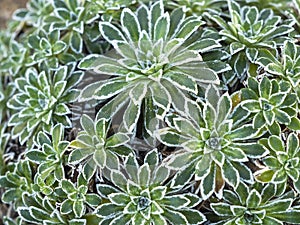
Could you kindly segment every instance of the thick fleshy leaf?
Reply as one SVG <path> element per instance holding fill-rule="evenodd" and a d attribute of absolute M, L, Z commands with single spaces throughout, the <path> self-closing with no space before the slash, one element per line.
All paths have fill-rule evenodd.
<path fill-rule="evenodd" d="M 235 141 L 239 140 L 243 140 L 247 138 L 248 139 L 255 136 L 258 131 L 255 129 L 254 129 L 252 125 L 244 125 L 232 131 L 228 136 L 230 139 Z"/>
<path fill-rule="evenodd" d="M 97 215 L 98 215 L 103 218 L 105 218 L 116 214 L 116 212 L 120 212 L 120 209 L 122 209 L 122 206 L 118 206 L 111 203 L 107 203 L 100 205 L 96 210 Z"/>
<path fill-rule="evenodd" d="M 165 129 L 161 129 L 157 134 L 157 136 L 160 141 L 168 146 L 170 146 L 179 147 L 180 145 L 188 140 L 188 137 L 186 137 L 182 135 L 174 130 L 167 128 Z"/>
<path fill-rule="evenodd" d="M 228 160 L 225 160 L 224 164 L 222 168 L 222 173 L 226 182 L 231 186 L 235 188 L 238 186 L 240 180 L 240 176 L 238 172 Z"/>
<path fill-rule="evenodd" d="M 135 14 L 130 10 L 126 8 L 122 11 L 121 20 L 121 22 L 123 30 L 125 31 L 127 36 L 131 39 L 132 42 L 137 42 L 139 39 L 139 34 L 141 33 L 141 29 L 137 18 Z"/>
<path fill-rule="evenodd" d="M 254 208 L 259 206 L 261 202 L 261 197 L 259 193 L 255 190 L 252 190 L 249 194 L 249 195 L 246 202 L 248 208 Z"/>
<path fill-rule="evenodd" d="M 192 163 L 195 158 L 192 152 L 183 152 L 185 153 L 176 154 L 178 155 L 173 155 L 170 159 L 168 163 L 168 167 L 172 168 L 173 169 L 182 169 L 188 166 Z"/>
<path fill-rule="evenodd" d="M 187 225 L 188 223 L 188 221 L 184 215 L 179 212 L 174 211 L 169 209 L 166 209 L 163 214 L 164 217 L 172 224 L 176 224 L 176 223 L 184 225 Z"/>
<path fill-rule="evenodd" d="M 120 93 L 126 89 L 128 88 L 128 82 L 127 82 L 122 79 L 114 79 L 114 80 L 107 82 L 99 87 L 95 93 L 95 97 L 98 99 L 107 99 L 112 97 Z"/>
<path fill-rule="evenodd" d="M 128 132 L 132 132 L 135 128 L 137 124 L 140 114 L 141 109 L 141 105 L 136 105 L 132 102 L 134 101 L 130 101 L 128 106 L 123 116 L 124 124 L 125 127 Z"/>
<path fill-rule="evenodd" d="M 209 172 L 203 179 L 202 181 L 201 179 L 200 188 L 201 196 L 203 199 L 204 200 L 208 199 L 214 192 L 215 188 L 215 173 L 216 173 L 215 169 L 215 165 L 213 163 L 211 166 L 210 164 Z"/>

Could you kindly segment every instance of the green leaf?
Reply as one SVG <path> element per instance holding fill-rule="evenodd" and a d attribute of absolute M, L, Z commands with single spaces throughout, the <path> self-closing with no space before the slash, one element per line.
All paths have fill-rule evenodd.
<path fill-rule="evenodd" d="M 141 104 L 143 100 L 146 96 L 148 89 L 147 87 L 148 83 L 146 83 L 142 82 L 144 83 L 139 83 L 131 89 L 130 93 L 129 94 L 129 95 L 131 99 L 134 103 L 135 105 L 139 105 Z"/>
<path fill-rule="evenodd" d="M 71 112 L 69 108 L 66 104 L 61 103 L 57 105 L 55 109 L 55 114 L 59 116 L 63 116 L 67 114 L 70 114 Z"/>
<path fill-rule="evenodd" d="M 154 224 L 159 225 L 167 225 L 168 224 L 165 218 L 161 215 L 154 215 L 153 214 L 152 219 L 154 223 Z"/>
<path fill-rule="evenodd" d="M 240 52 L 237 56 L 237 58 L 234 63 L 234 69 L 238 76 L 239 77 L 243 77 L 245 72 L 247 71 L 249 66 L 245 56 L 245 54 L 241 53 Z"/>
<path fill-rule="evenodd" d="M 66 50 L 67 46 L 67 44 L 61 41 L 59 41 L 55 43 L 52 48 L 53 54 L 56 55 L 61 54 L 62 52 Z"/>
<path fill-rule="evenodd" d="M 81 69 L 86 70 L 90 70 L 94 68 L 97 64 L 98 59 L 102 58 L 101 57 L 100 55 L 95 54 L 91 54 L 87 56 L 81 60 L 78 66 Z"/>
<path fill-rule="evenodd" d="M 68 180 L 62 180 L 61 183 L 61 187 L 65 193 L 73 193 L 75 191 L 75 187 L 74 187 L 73 183 Z"/>
<path fill-rule="evenodd" d="M 189 49 L 194 50 L 196 50 L 200 52 L 201 53 L 207 52 L 218 47 L 221 47 L 220 43 L 218 41 L 211 38 L 205 38 L 207 39 L 202 39 L 198 40 L 191 45 L 190 45 Z"/>
<path fill-rule="evenodd" d="M 162 201 L 164 205 L 165 203 L 165 205 L 174 209 L 178 209 L 177 210 L 185 207 L 189 204 L 189 200 L 186 198 L 180 195 L 173 195 L 171 196 L 165 196 L 163 200 Z"/>
<path fill-rule="evenodd" d="M 115 187 L 105 184 L 98 184 L 96 187 L 99 194 L 104 197 L 107 198 L 108 198 L 108 195 L 113 193 L 117 193 L 119 192 Z"/>
<path fill-rule="evenodd" d="M 173 155 L 170 157 L 170 161 L 168 162 L 167 166 L 173 169 L 182 169 L 188 166 L 192 163 L 195 158 L 193 154 L 193 152 L 186 152 L 182 153 Z"/>
<path fill-rule="evenodd" d="M 248 208 L 256 208 L 260 206 L 261 200 L 261 196 L 255 189 L 250 192 L 248 197 L 246 201 L 246 204 Z"/>
<path fill-rule="evenodd" d="M 106 142 L 105 146 L 109 148 L 113 148 L 118 147 L 127 143 L 130 139 L 128 135 L 123 133 L 117 133 L 113 135 L 106 140 Z"/>
<path fill-rule="evenodd" d="M 179 187 L 181 188 L 187 185 L 190 181 L 193 176 L 194 176 L 195 172 L 195 163 L 192 163 L 187 167 L 183 169 L 183 171 L 178 172 L 172 180 L 171 185 L 171 187 Z M 165 169 L 164 172 L 166 174 L 160 173 L 160 179 L 157 179 L 158 176 L 155 177 L 157 182 L 159 183 L 159 180 L 166 180 L 167 175 L 169 174 L 167 169 Z M 163 168 L 165 167 L 160 167 Z"/>
<path fill-rule="evenodd" d="M 255 48 L 247 48 L 246 51 L 246 55 L 250 62 L 254 63 L 256 60 L 258 56 L 258 52 L 259 53 L 257 49 Z"/>
<path fill-rule="evenodd" d="M 269 99 L 272 91 L 272 85 L 269 79 L 264 76 L 262 80 L 259 84 L 259 90 L 260 96 L 266 99 Z"/>
<path fill-rule="evenodd" d="M 259 112 L 261 111 L 261 107 L 260 106 L 259 101 L 255 100 L 251 100 L 253 99 L 249 100 L 242 101 L 241 105 L 242 107 L 243 108 L 248 111 L 254 113 Z"/>
<path fill-rule="evenodd" d="M 174 85 L 178 87 L 179 89 L 191 92 L 195 94 L 197 94 L 198 91 L 197 86 L 195 80 L 194 80 L 187 76 L 179 72 L 171 71 L 173 72 L 171 72 L 164 74 L 164 79 L 168 80 L 170 82 Z"/>
<path fill-rule="evenodd" d="M 264 127 L 266 122 L 262 112 L 261 112 L 257 114 L 256 114 L 253 120 L 253 125 L 255 126 L 252 126 L 256 129 L 258 129 Z"/>
<path fill-rule="evenodd" d="M 127 33 L 125 34 L 130 38 L 132 42 L 138 42 L 139 38 L 139 34 L 141 33 L 141 29 L 137 18 L 136 16 L 130 9 L 126 8 L 122 11 L 121 20 L 121 22 L 123 30 Z"/>
<path fill-rule="evenodd" d="M 132 225 L 145 225 L 146 223 L 146 218 L 145 218 L 140 214 L 142 213 L 136 213 L 132 219 L 131 222 L 132 220 Z"/>
<path fill-rule="evenodd" d="M 257 132 L 259 132 L 255 129 L 254 129 L 252 125 L 244 125 L 234 130 L 229 134 L 228 135 L 229 138 L 234 141 L 248 139 L 252 137 L 255 137 Z"/>
<path fill-rule="evenodd" d="M 59 124 L 55 126 L 52 131 L 52 137 L 53 145 L 56 149 L 57 148 L 59 143 L 64 137 L 64 129 L 62 125 L 60 124 Z"/>
<path fill-rule="evenodd" d="M 224 164 L 222 168 L 222 173 L 226 182 L 231 186 L 235 188 L 238 186 L 240 179 L 239 173 L 238 172 L 228 160 L 225 160 Z"/>
<path fill-rule="evenodd" d="M 45 161 L 46 161 L 47 155 L 40 151 L 34 150 L 30 150 L 32 151 L 28 151 L 26 154 L 26 158 L 27 156 L 29 160 L 39 164 Z"/>
<path fill-rule="evenodd" d="M 188 222 L 188 224 L 193 225 L 200 224 L 206 221 L 206 219 L 204 215 L 200 212 L 197 210 L 189 209 L 187 210 L 180 210 L 180 213 L 184 215 Z"/>
<path fill-rule="evenodd" d="M 142 187 L 148 187 L 149 185 L 150 180 L 151 172 L 150 168 L 148 164 L 145 164 L 141 166 L 138 171 L 138 177 L 139 185 Z"/>
<path fill-rule="evenodd" d="M 154 26 L 154 35 L 153 39 L 157 41 L 158 40 L 162 38 L 163 40 L 167 40 L 166 39 L 168 35 L 170 24 L 170 18 L 168 14 L 166 14 L 162 16 L 157 20 L 155 25 Z"/>
<path fill-rule="evenodd" d="M 94 154 L 93 157 L 93 158 L 99 167 L 103 168 L 104 166 L 105 168 L 106 162 L 106 157 L 107 159 L 105 151 L 102 147 L 101 149 L 97 149 Z"/>
<path fill-rule="evenodd" d="M 141 27 L 141 30 L 149 31 L 148 14 L 148 10 L 146 6 L 145 5 L 141 5 L 138 9 L 137 11 L 137 15 L 139 23 Z"/>
<path fill-rule="evenodd" d="M 101 85 L 95 93 L 95 97 L 100 100 L 103 99 L 108 99 L 114 96 L 115 95 L 120 94 L 120 93 L 128 88 L 128 82 L 123 80 L 124 79 L 120 79 L 116 78 L 118 79 L 113 79 Z"/>
<path fill-rule="evenodd" d="M 257 180 L 262 182 L 267 183 L 271 182 L 275 173 L 273 170 L 267 170 L 265 171 L 264 171 L 260 173 L 258 173 L 255 177 Z"/>
<path fill-rule="evenodd" d="M 182 38 L 186 40 L 189 37 L 197 30 L 202 23 L 198 18 L 194 18 L 194 19 L 187 20 L 181 27 L 176 34 L 176 38 Z"/>
<path fill-rule="evenodd" d="M 86 208 L 83 202 L 81 201 L 75 201 L 73 204 L 73 210 L 75 214 L 76 217 L 79 218 L 83 216 L 85 212 L 85 208 Z"/>
<path fill-rule="evenodd" d="M 288 210 L 290 211 L 283 212 L 273 213 L 272 216 L 273 217 L 281 221 L 288 223 L 294 224 L 298 224 L 300 223 L 300 219 L 299 215 L 300 211 L 296 210 Z"/>
<path fill-rule="evenodd" d="M 240 148 L 248 157 L 253 158 L 261 158 L 267 154 L 268 154 L 268 150 L 262 145 L 257 143 L 240 143 L 242 144 L 237 144 L 236 147 Z"/>
<path fill-rule="evenodd" d="M 71 200 L 67 199 L 61 204 L 61 208 L 60 209 L 62 214 L 68 214 L 72 212 L 72 208 L 73 204 Z"/>
<path fill-rule="evenodd" d="M 289 115 L 285 112 L 279 109 L 274 109 L 275 119 L 281 124 L 289 125 L 291 123 L 291 119 Z"/>
<path fill-rule="evenodd" d="M 300 131 L 300 120 L 298 118 L 294 117 L 292 118 L 291 119 L 291 123 L 288 125 L 287 126 L 288 128 L 294 131 Z"/>
<path fill-rule="evenodd" d="M 118 171 L 114 170 L 111 175 L 111 180 L 115 185 L 115 186 L 120 188 L 125 189 L 126 186 L 128 182 L 126 177 L 123 174 Z"/>
<path fill-rule="evenodd" d="M 94 125 L 94 121 L 88 116 L 85 114 L 83 114 L 80 121 L 81 125 L 85 131 L 88 135 L 93 136 L 95 135 Z"/>
<path fill-rule="evenodd" d="M 164 198 L 167 191 L 167 187 L 165 186 L 158 186 L 154 188 L 153 188 L 150 193 L 151 197 L 151 199 L 156 200 L 162 200 Z M 161 210 L 157 207 L 159 206 L 156 206 L 157 210 L 159 211 Z"/>
<path fill-rule="evenodd" d="M 130 196 L 127 195 L 123 193 L 112 193 L 108 195 L 109 200 L 114 204 L 118 206 L 125 206 L 131 201 Z"/>
<path fill-rule="evenodd" d="M 183 143 L 189 140 L 188 137 L 186 137 L 180 134 L 174 130 L 167 128 L 163 129 L 161 129 L 157 134 L 159 140 L 166 145 L 172 147 L 178 147 Z"/>
<path fill-rule="evenodd" d="M 201 181 L 200 185 L 201 196 L 203 199 L 204 200 L 208 199 L 214 192 L 215 190 L 215 175 L 216 173 L 215 164 L 211 164 L 209 167 L 209 172 Z"/>
<path fill-rule="evenodd" d="M 226 203 L 213 203 L 210 205 L 215 214 L 219 215 L 220 216 L 232 216 L 232 212 L 230 208 L 230 205 Z"/>
<path fill-rule="evenodd" d="M 99 26 L 101 33 L 105 39 L 111 42 L 114 41 L 125 41 L 125 39 L 123 35 L 119 30 L 119 29 L 115 27 L 115 26 L 108 22 L 102 22 L 98 24 L 100 25 Z"/>
<path fill-rule="evenodd" d="M 125 128 L 128 132 L 132 132 L 135 128 L 137 124 L 140 114 L 141 109 L 141 105 L 136 105 L 132 102 L 134 101 L 130 101 L 125 112 L 123 116 L 123 120 Z"/>
<path fill-rule="evenodd" d="M 72 50 L 76 53 L 81 53 L 82 51 L 83 45 L 83 41 L 81 35 L 77 32 L 72 32 L 71 35 L 70 42 L 70 46 Z"/>
<path fill-rule="evenodd" d="M 240 162 L 244 162 L 248 161 L 248 159 L 246 155 L 241 149 L 233 147 L 228 146 L 227 148 L 223 148 L 222 151 L 226 156 L 226 157 L 232 161 Z"/>
<path fill-rule="evenodd" d="M 172 224 L 176 224 L 187 225 L 188 223 L 188 221 L 184 215 L 178 212 L 168 209 L 166 209 L 163 214 L 164 217 Z"/>
<path fill-rule="evenodd" d="M 268 72 L 272 74 L 282 76 L 284 74 L 283 70 L 282 65 L 279 65 L 275 63 L 269 63 L 265 68 L 267 72 Z"/>
<path fill-rule="evenodd" d="M 35 224 L 40 224 L 40 222 L 38 221 L 36 221 L 36 219 L 32 217 L 31 212 L 30 214 L 30 209 L 26 207 L 19 207 L 18 210 L 18 212 L 20 216 L 24 221 Z"/>
<path fill-rule="evenodd" d="M 247 47 L 243 44 L 239 42 L 234 42 L 230 44 L 230 54 L 233 55 L 243 50 L 245 49 L 243 48 Z"/>
<path fill-rule="evenodd" d="M 295 133 L 291 133 L 288 137 L 287 142 L 287 150 L 289 157 L 293 157 L 299 150 L 300 152 L 299 145 L 299 140 Z"/>
<path fill-rule="evenodd" d="M 170 25 L 169 36 L 172 36 L 179 28 L 184 20 L 185 16 L 185 14 L 182 8 L 180 7 L 181 8 L 177 8 L 171 12 L 170 19 Z"/>
<path fill-rule="evenodd" d="M 269 136 L 268 143 L 270 147 L 271 147 L 273 151 L 277 152 L 278 151 L 285 152 L 285 149 L 284 144 L 280 137 L 276 136 L 271 136 L 270 138 Z"/>
<path fill-rule="evenodd" d="M 86 219 L 73 219 L 69 221 L 68 220 L 69 225 L 86 225 L 87 221 L 86 223 Z"/>

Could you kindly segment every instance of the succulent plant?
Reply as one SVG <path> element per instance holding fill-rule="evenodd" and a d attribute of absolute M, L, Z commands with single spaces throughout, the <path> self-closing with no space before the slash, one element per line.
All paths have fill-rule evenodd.
<path fill-rule="evenodd" d="M 45 70 L 39 73 L 35 68 L 29 68 L 26 72 L 25 77 L 18 78 L 15 82 L 18 92 L 8 103 L 8 108 L 20 111 L 12 116 L 9 121 L 9 126 L 13 126 L 12 134 L 12 138 L 19 138 L 20 143 L 23 144 L 29 139 L 28 146 L 32 146 L 34 140 L 38 131 L 43 131 L 50 132 L 52 127 L 57 123 L 61 123 L 66 127 L 71 127 L 71 122 L 68 116 L 71 113 L 67 104 L 71 103 L 78 97 L 78 91 L 73 87 L 81 80 L 83 73 L 81 72 L 74 72 L 74 65 L 63 66 L 54 71 L 46 72 Z"/>
<path fill-rule="evenodd" d="M 288 137 L 286 143 L 278 136 L 271 136 L 267 139 L 261 139 L 260 142 L 266 146 L 270 150 L 270 154 L 263 159 L 263 163 L 267 166 L 264 170 L 260 170 L 256 172 L 256 179 L 262 182 L 285 183 L 286 186 L 288 182 L 292 182 L 295 190 L 299 193 L 300 191 L 300 181 L 299 176 L 300 166 L 299 161 L 300 151 L 299 138 L 295 133 L 291 133 Z"/>
<path fill-rule="evenodd" d="M 109 179 L 113 185 L 101 184 L 97 185 L 97 190 L 103 197 L 108 199 L 109 202 L 101 205 L 97 208 L 97 214 L 108 224 L 120 223 L 127 224 L 168 224 L 168 222 L 172 224 L 180 223 L 181 224 L 199 224 L 206 220 L 203 214 L 193 209 L 196 206 L 200 203 L 201 199 L 197 196 L 190 193 L 176 194 L 176 189 L 171 189 L 167 185 L 167 181 L 170 177 L 170 172 L 163 163 L 160 163 L 157 150 L 151 150 L 145 157 L 143 165 L 139 165 L 134 155 L 129 155 L 126 159 L 124 165 L 124 174 L 118 170 L 112 170 Z"/>
<path fill-rule="evenodd" d="M 48 225 L 52 224 L 59 225 L 87 225 L 87 219 L 83 218 L 76 218 L 70 213 L 66 215 L 59 212 L 56 207 L 55 202 L 48 198 L 43 197 L 39 194 L 30 195 L 26 193 L 23 198 L 24 200 L 24 207 L 19 207 L 18 212 L 21 218 L 22 224 L 43 224 Z"/>
<path fill-rule="evenodd" d="M 300 222 L 299 217 L 299 211 L 295 209 L 294 210 L 292 205 L 295 197 L 293 192 L 289 192 L 282 196 L 276 196 L 276 186 L 272 184 L 269 184 L 263 187 L 250 188 L 242 182 L 241 182 L 235 191 L 227 190 L 224 194 L 224 202 L 212 203 L 211 207 L 215 215 L 211 217 L 212 219 L 219 218 L 218 222 L 212 222 L 211 224 L 217 225 L 218 224 L 239 224 L 243 225 L 258 224 L 284 224 L 284 222 L 291 224 L 296 224 Z"/>
<path fill-rule="evenodd" d="M 296 94 L 291 92 L 291 85 L 286 81 L 282 80 L 278 81 L 273 79 L 274 80 L 270 80 L 265 75 L 259 83 L 255 78 L 249 78 L 247 85 L 248 87 L 241 90 L 241 96 L 242 98 L 241 107 L 250 112 L 253 119 L 252 123 L 254 128 L 258 129 L 263 127 L 268 128 L 269 131 L 274 134 L 278 134 L 281 132 L 280 125 L 284 125 L 289 126 L 290 124 L 295 122 L 299 124 L 297 116 L 297 98 Z"/>
<path fill-rule="evenodd" d="M 225 0 L 202 0 L 198 1 L 194 0 L 175 0 L 173 1 L 166 1 L 167 4 L 170 8 L 175 9 L 181 7 L 183 7 L 187 14 L 198 16 L 200 16 L 205 12 L 220 13 L 221 7 L 227 4 Z"/>
<path fill-rule="evenodd" d="M 225 38 L 225 42 L 228 43 L 229 48 L 228 49 L 232 57 L 231 56 L 230 64 L 234 70 L 234 73 L 230 73 L 231 76 L 228 80 L 229 83 L 233 81 L 235 76 L 240 80 L 245 80 L 250 73 L 255 73 L 255 69 L 252 64 L 256 63 L 257 58 L 261 50 L 266 49 L 276 49 L 277 45 L 282 45 L 284 41 L 288 39 L 287 34 L 293 31 L 294 20 L 286 20 L 282 23 L 280 16 L 276 16 L 271 9 L 264 9 L 260 11 L 254 6 L 246 6 L 242 7 L 234 1 L 228 1 L 230 20 L 228 22 L 217 15 L 206 15 L 209 17 L 223 29 L 219 33 Z"/>
<path fill-rule="evenodd" d="M 279 77 L 285 80 L 289 81 L 293 88 L 295 88 L 299 86 L 300 82 L 300 50 L 298 46 L 293 42 L 289 40 L 283 43 L 285 44 L 282 47 L 282 55 L 280 59 L 278 59 L 274 56 L 273 56 L 271 52 L 267 51 L 264 52 L 258 60 L 258 62 L 262 65 L 266 72 L 274 76 L 275 77 Z"/>
<path fill-rule="evenodd" d="M 85 213 L 87 207 L 85 206 L 88 205 L 94 207 L 98 206 L 101 202 L 101 199 L 99 195 L 92 193 L 86 193 L 88 192 L 88 188 L 87 184 L 84 179 L 78 179 L 77 186 L 74 185 L 71 181 L 67 180 L 62 180 L 60 181 L 60 185 L 62 190 L 67 196 L 66 200 L 63 201 L 61 205 L 60 212 L 63 214 L 68 214 L 73 213 L 75 214 L 75 218 L 81 218 Z"/>
<path fill-rule="evenodd" d="M 20 160 L 20 161 L 12 166 L 9 171 L 6 172 L 5 175 L 0 176 L 0 187 L 5 188 L 7 188 L 1 197 L 2 201 L 8 204 L 13 203 L 14 208 L 17 210 L 19 206 L 22 206 L 22 198 L 25 192 L 26 193 L 33 193 L 33 190 L 32 169 L 28 160 Z"/>
<path fill-rule="evenodd" d="M 98 168 L 104 168 L 119 169 L 119 164 L 118 155 L 128 155 L 133 151 L 125 144 L 129 142 L 130 138 L 127 134 L 123 133 L 116 133 L 112 135 L 108 134 L 110 127 L 110 122 L 103 118 L 98 120 L 94 122 L 89 116 L 83 115 L 81 119 L 81 126 L 84 127 L 82 131 L 77 134 L 76 140 L 71 141 L 70 147 L 73 149 L 70 154 L 68 162 L 73 165 L 80 164 L 83 166 L 83 176 L 88 180 L 92 177 Z"/>
<path fill-rule="evenodd" d="M 39 190 L 44 194 L 49 195 L 53 191 L 50 187 L 55 183 L 65 178 L 65 172 L 64 168 L 65 162 L 65 152 L 67 151 L 69 144 L 68 142 L 63 140 L 64 138 L 64 127 L 60 124 L 59 124 L 52 128 L 51 135 L 52 139 L 51 141 L 47 134 L 43 132 L 39 132 L 37 139 L 36 148 L 30 150 L 26 152 L 26 157 L 32 162 L 38 165 L 37 169 L 37 173 L 35 175 L 36 182 L 39 186 Z"/>
<path fill-rule="evenodd" d="M 120 17 L 120 13 L 122 8 L 128 7 L 132 5 L 138 1 L 134 0 L 92 0 L 88 0 L 89 3 L 90 1 L 91 7 L 97 8 L 98 13 L 102 14 L 101 15 L 101 19 L 105 21 L 110 21 L 113 19 L 119 19 Z"/>
<path fill-rule="evenodd" d="M 83 69 L 94 69 L 97 73 L 109 76 L 111 75 L 115 77 L 107 81 L 105 80 L 94 83 L 86 87 L 81 94 L 81 99 L 88 99 L 93 97 L 100 100 L 106 100 L 112 98 L 99 112 L 99 115 L 113 117 L 116 112 L 120 109 L 121 105 L 128 103 L 123 119 L 125 129 L 131 132 L 135 129 L 141 111 L 142 103 L 148 95 L 147 105 L 145 114 L 151 115 L 151 109 L 156 110 L 159 117 L 162 119 L 173 104 L 176 109 L 175 95 L 180 96 L 184 100 L 189 92 L 197 94 L 198 90 L 197 85 L 198 82 L 209 83 L 218 83 L 219 81 L 215 72 L 208 68 L 205 68 L 205 63 L 201 61 L 201 57 L 197 51 L 203 46 L 207 47 L 205 40 L 200 40 L 185 47 L 185 42 L 199 27 L 202 23 L 199 18 L 195 17 L 186 18 L 182 9 L 175 10 L 170 16 L 164 9 L 162 1 L 158 1 L 149 9 L 143 4 L 135 13 L 128 9 L 123 9 L 121 17 L 121 26 L 119 27 L 107 22 L 100 22 L 100 29 L 103 37 L 113 46 L 116 51 L 108 54 L 113 56 L 95 55 L 90 55 L 81 61 L 79 67 Z M 209 47 L 220 46 L 215 40 Z M 108 113 L 105 111 L 109 109 Z"/>
<path fill-rule="evenodd" d="M 31 65 L 39 64 L 44 63 L 47 68 L 53 69 L 57 69 L 60 63 L 63 65 L 77 61 L 77 57 L 67 52 L 69 46 L 65 42 L 60 40 L 61 39 L 60 30 L 53 30 L 49 33 L 41 29 L 37 34 L 33 34 L 28 37 L 28 46 L 35 52 L 31 56 Z"/>
<path fill-rule="evenodd" d="M 13 16 L 14 20 L 24 22 L 27 24 L 36 28 L 40 28 L 44 26 L 45 25 L 44 21 L 44 17 L 47 16 L 52 13 L 54 9 L 53 8 L 52 1 L 44 0 L 30 0 L 24 9 L 20 9 L 16 10 Z"/>
<path fill-rule="evenodd" d="M 170 168 L 181 169 L 185 173 L 189 173 L 188 179 L 195 173 L 195 179 L 200 181 L 198 188 L 203 199 L 207 199 L 214 193 L 221 198 L 225 184 L 226 183 L 234 188 L 238 186 L 240 179 L 252 183 L 253 179 L 251 172 L 244 162 L 247 162 L 251 158 L 258 158 L 268 154 L 267 150 L 252 139 L 259 137 L 259 130 L 253 128 L 251 124 L 238 124 L 232 113 L 232 101 L 227 92 L 220 96 L 216 87 L 209 87 L 205 94 L 206 102 L 203 102 L 202 107 L 196 103 L 190 102 L 187 106 L 186 116 L 171 115 L 168 123 L 169 127 L 159 130 L 157 134 L 160 141 L 168 146 L 184 148 L 182 153 L 171 155 L 168 165 Z M 189 179 L 180 182 L 181 176 L 179 173 L 178 180 L 174 178 L 174 186 L 184 183 L 189 182 Z M 247 139 L 247 143 L 243 142 Z"/>
<path fill-rule="evenodd" d="M 94 8 L 89 6 L 87 1 L 76 0 L 72 1 L 68 0 L 67 1 L 61 0 L 53 0 L 52 3 L 54 9 L 52 13 L 47 16 L 43 21 L 48 25 L 50 30 L 57 29 L 61 31 L 65 31 L 66 34 L 64 35 L 63 39 L 70 47 L 75 53 L 81 53 L 83 46 L 83 40 L 82 36 L 85 30 L 85 26 L 94 22 L 99 16 L 97 10 L 94 10 Z"/>
<path fill-rule="evenodd" d="M 26 8 L 17 10 L 5 29 L 0 32 L 0 225 L 29 225 L 33 224 L 54 225 L 153 225 L 244 224 L 285 225 L 300 224 L 300 165 L 299 161 L 300 101 L 299 65 L 300 0 L 158 0 L 28 0 Z"/>
<path fill-rule="evenodd" d="M 10 54 L 4 59 L 1 61 L 0 65 L 1 69 L 1 73 L 10 74 L 16 77 L 20 77 L 24 76 L 26 70 L 29 66 L 29 61 L 30 63 L 29 56 L 29 49 L 27 49 L 24 45 L 13 40 L 9 42 L 9 50 Z"/>

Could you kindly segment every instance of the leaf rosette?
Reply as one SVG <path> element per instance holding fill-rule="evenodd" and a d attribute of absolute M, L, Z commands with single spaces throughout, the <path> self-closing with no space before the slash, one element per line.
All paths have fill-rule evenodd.
<path fill-rule="evenodd" d="M 113 185 L 103 184 L 97 185 L 98 192 L 110 202 L 100 205 L 97 209 L 97 215 L 103 219 L 102 224 L 112 224 L 116 223 L 131 224 L 162 224 L 167 225 L 168 223 L 175 224 L 200 224 L 206 220 L 203 214 L 193 208 L 198 205 L 201 200 L 198 196 L 190 193 L 175 193 L 179 190 L 171 189 L 167 186 L 167 181 L 171 176 L 169 169 L 166 168 L 164 164 L 159 162 L 158 154 L 157 150 L 151 150 L 145 157 L 143 165 L 139 165 L 134 155 L 127 156 L 124 165 L 124 172 L 113 170 L 109 179 Z"/>

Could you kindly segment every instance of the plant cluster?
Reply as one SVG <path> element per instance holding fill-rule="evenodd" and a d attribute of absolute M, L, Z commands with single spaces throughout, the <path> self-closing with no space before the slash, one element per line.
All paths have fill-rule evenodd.
<path fill-rule="evenodd" d="M 26 9 L 17 9 L 5 30 L 0 32 L 0 207 L 1 225 L 25 225 L 29 224 L 60 225 L 157 225 L 238 224 L 243 225 L 262 224 L 279 225 L 300 223 L 300 63 L 299 30 L 300 1 L 242 0 L 157 0 L 29 0 Z"/>

